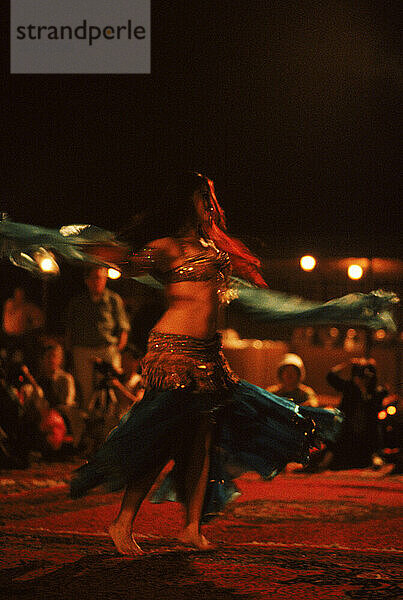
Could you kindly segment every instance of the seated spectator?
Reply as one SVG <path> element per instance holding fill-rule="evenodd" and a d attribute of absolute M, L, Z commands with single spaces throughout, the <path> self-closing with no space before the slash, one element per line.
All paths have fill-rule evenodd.
<path fill-rule="evenodd" d="M 63 369 L 64 357 L 64 352 L 60 343 L 52 342 L 45 347 L 40 363 L 40 370 L 38 380 L 38 384 L 42 389 L 47 402 L 48 408 L 54 408 L 61 414 L 65 422 L 68 432 L 72 435 L 74 447 L 78 445 L 84 428 L 84 420 L 78 407 L 76 401 L 76 392 L 74 379 L 72 375 Z"/>
<path fill-rule="evenodd" d="M 39 450 L 44 458 L 61 458 L 67 449 L 71 455 L 72 445 L 78 445 L 84 428 L 84 422 L 75 401 L 75 388 L 73 376 L 62 369 L 64 355 L 62 345 L 55 343 L 46 347 L 41 358 L 39 375 L 36 379 L 26 365 L 21 365 L 21 371 L 24 381 L 20 389 L 20 396 L 24 409 L 25 422 L 30 426 L 33 449 Z"/>
<path fill-rule="evenodd" d="M 319 403 L 316 394 L 313 389 L 301 383 L 305 378 L 305 368 L 302 359 L 296 354 L 289 353 L 284 356 L 277 369 L 277 375 L 279 383 L 268 388 L 269 391 L 279 396 L 288 398 L 297 404 L 314 407 L 318 407 Z"/>
<path fill-rule="evenodd" d="M 31 432 L 24 415 L 24 409 L 19 397 L 17 387 L 12 384 L 8 366 L 3 363 L 0 368 L 0 468 L 25 468 L 29 466 L 29 454 L 32 447 Z"/>
<path fill-rule="evenodd" d="M 29 451 L 39 451 L 44 459 L 54 458 L 55 453 L 61 450 L 64 443 L 71 444 L 71 438 L 67 433 L 67 429 L 64 420 L 59 412 L 55 409 L 50 408 L 45 397 L 42 389 L 38 384 L 28 367 L 24 364 L 21 365 L 15 364 L 17 378 L 15 382 L 16 389 L 22 409 L 22 422 L 25 424 L 23 428 L 29 441 Z"/>
<path fill-rule="evenodd" d="M 122 374 L 120 378 L 113 378 L 112 381 L 116 396 L 118 405 L 118 420 L 128 411 L 132 404 L 139 401 L 144 396 L 144 387 L 142 377 L 140 373 L 140 362 L 143 354 L 133 344 L 127 344 L 122 353 Z"/>

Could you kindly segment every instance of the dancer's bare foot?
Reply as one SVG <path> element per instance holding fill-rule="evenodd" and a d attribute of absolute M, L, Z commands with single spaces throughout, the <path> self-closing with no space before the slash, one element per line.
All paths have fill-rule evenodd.
<path fill-rule="evenodd" d="M 131 530 L 121 527 L 114 521 L 109 527 L 108 530 L 109 534 L 113 541 L 115 546 L 119 553 L 126 555 L 139 555 L 144 553 L 143 551 L 134 539 Z"/>
<path fill-rule="evenodd" d="M 186 527 L 181 533 L 178 537 L 179 541 L 185 545 L 194 547 L 200 550 L 209 550 L 214 548 L 214 545 L 207 540 L 206 537 L 196 530 L 192 528 Z"/>

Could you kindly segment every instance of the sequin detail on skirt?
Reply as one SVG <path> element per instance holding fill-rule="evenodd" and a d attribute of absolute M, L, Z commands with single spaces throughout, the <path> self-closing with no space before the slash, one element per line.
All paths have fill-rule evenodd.
<path fill-rule="evenodd" d="M 190 336 L 165 333 L 152 330 L 149 337 L 147 352 L 142 362 L 142 373 L 147 389 L 168 390 L 180 389 L 198 392 L 205 392 L 212 393 L 220 391 L 231 390 L 239 382 L 239 378 L 233 373 L 221 349 L 221 339 L 218 334 L 213 338 L 206 340 L 195 338 Z"/>

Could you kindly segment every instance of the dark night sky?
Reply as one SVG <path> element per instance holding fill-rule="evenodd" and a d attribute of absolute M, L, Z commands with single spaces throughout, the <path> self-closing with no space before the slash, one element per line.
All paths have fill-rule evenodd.
<path fill-rule="evenodd" d="M 198 169 L 213 178 L 235 232 L 260 236 L 270 256 L 291 255 L 304 251 L 341 255 L 399 256 L 401 214 L 398 199 L 398 168 L 399 110 L 402 74 L 399 62 L 399 2 L 374 1 L 288 2 L 221 0 L 214 2 L 152 2 L 152 75 L 15 75 L 6 77 L 7 131 L 5 142 L 7 153 L 2 210 L 8 211 L 14 220 L 52 226 L 73 222 L 91 222 L 115 230 L 132 214 L 157 195 L 166 176 L 175 170 Z"/>

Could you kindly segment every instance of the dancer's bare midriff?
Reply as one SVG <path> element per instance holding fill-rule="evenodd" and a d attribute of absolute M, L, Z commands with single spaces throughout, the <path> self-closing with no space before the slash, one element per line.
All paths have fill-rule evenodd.
<path fill-rule="evenodd" d="M 211 339 L 216 333 L 219 304 L 218 291 L 224 286 L 219 277 L 203 281 L 184 281 L 169 283 L 165 286 L 165 294 L 167 309 L 154 328 L 163 333 L 170 333 L 180 335 L 186 335 L 201 339 Z M 157 256 L 161 257 L 160 271 L 165 272 L 182 265 L 184 260 L 183 240 L 171 238 L 165 238 L 151 243 L 150 247 L 155 249 Z M 195 235 L 194 238 L 186 238 L 186 258 L 197 255 L 205 249 Z M 132 267 L 132 272 L 136 272 L 136 262 L 134 257 Z"/>
<path fill-rule="evenodd" d="M 210 339 L 215 335 L 217 326 L 217 320 L 219 305 L 216 284 L 209 281 L 205 282 L 182 282 L 168 285 L 166 289 L 166 296 L 168 307 L 164 314 L 154 327 L 157 330 L 163 333 L 172 333 L 180 335 L 186 335 L 197 338 L 204 339 Z"/>

